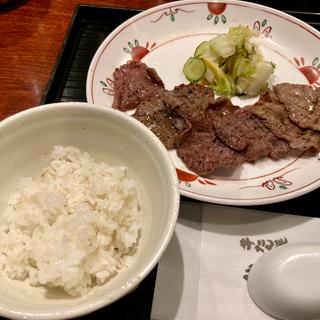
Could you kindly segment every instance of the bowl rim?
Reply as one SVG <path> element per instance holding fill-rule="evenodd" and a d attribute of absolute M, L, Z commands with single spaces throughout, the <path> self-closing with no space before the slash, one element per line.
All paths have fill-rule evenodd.
<path fill-rule="evenodd" d="M 13 310 L 9 310 L 0 302 L 0 315 L 10 318 L 21 319 L 63 319 L 80 316 L 90 313 L 111 304 L 126 295 L 142 281 L 152 270 L 158 262 L 168 245 L 173 234 L 178 217 L 180 204 L 180 195 L 179 184 L 176 171 L 171 159 L 167 150 L 154 133 L 153 133 L 140 122 L 127 114 L 115 109 L 84 102 L 57 102 L 33 107 L 19 112 L 8 117 L 0 121 L 0 130 L 6 127 L 14 124 L 26 116 L 31 116 L 38 113 L 44 113 L 50 111 L 64 111 L 68 112 L 72 108 L 75 112 L 80 111 L 90 111 L 120 118 L 124 122 L 130 126 L 135 128 L 143 134 L 158 152 L 162 164 L 169 179 L 171 189 L 170 193 L 171 197 L 170 203 L 171 209 L 171 217 L 166 227 L 167 231 L 161 244 L 159 244 L 158 249 L 153 252 L 145 265 L 136 270 L 131 280 L 127 282 L 125 287 L 119 286 L 110 294 L 100 294 L 94 302 L 87 302 L 84 300 L 75 305 L 63 307 L 58 311 L 54 311 L 46 312 L 45 309 L 33 312 L 29 311 L 24 311 L 20 307 Z"/>

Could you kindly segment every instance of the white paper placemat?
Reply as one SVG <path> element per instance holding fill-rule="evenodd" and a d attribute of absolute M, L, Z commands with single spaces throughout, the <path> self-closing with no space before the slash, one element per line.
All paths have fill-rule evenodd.
<path fill-rule="evenodd" d="M 190 320 L 198 319 L 202 320 L 209 319 L 230 320 L 273 319 L 257 308 L 249 297 L 247 290 L 247 279 L 251 266 L 263 253 L 285 244 L 297 242 L 320 242 L 320 219 L 293 215 L 272 213 L 240 208 L 188 202 L 182 202 L 179 217 L 174 236 L 167 250 L 159 263 L 151 317 L 155 320 L 169 320 L 173 319 Z"/>
<path fill-rule="evenodd" d="M 194 320 L 197 316 L 197 308 L 196 304 L 198 297 L 199 275 L 200 267 L 201 235 L 202 213 L 202 207 L 194 203 L 182 202 L 180 207 L 179 222 L 176 226 L 175 232 L 169 245 L 158 266 L 157 277 L 152 312 L 152 319 L 160 320 L 175 319 Z"/>

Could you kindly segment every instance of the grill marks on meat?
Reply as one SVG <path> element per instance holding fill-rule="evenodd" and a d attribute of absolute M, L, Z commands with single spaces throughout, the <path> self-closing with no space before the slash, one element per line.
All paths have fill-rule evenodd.
<path fill-rule="evenodd" d="M 234 113 L 235 111 L 240 109 L 240 107 L 238 106 L 233 105 L 231 101 L 228 97 L 226 97 L 222 96 L 224 97 L 219 97 L 214 100 L 210 105 L 209 110 L 211 117 L 215 117 L 217 116 L 221 117 L 231 113 Z"/>
<path fill-rule="evenodd" d="M 291 149 L 300 151 L 311 150 L 312 152 L 316 152 L 320 150 L 320 135 L 318 132 L 311 130 L 306 130 L 302 129 L 290 120 L 289 115 L 284 104 L 279 101 L 276 94 L 269 89 L 259 100 L 256 104 L 248 108 L 252 113 L 260 119 L 265 125 L 277 138 L 285 140 L 289 145 Z"/>
<path fill-rule="evenodd" d="M 213 123 L 218 138 L 224 143 L 231 148 L 238 151 L 243 151 L 247 161 L 255 161 L 263 157 L 268 156 L 273 159 L 278 159 L 287 155 L 289 148 L 285 142 L 277 139 L 271 131 L 256 117 L 249 111 L 245 109 L 239 109 L 220 118 Z"/>
<path fill-rule="evenodd" d="M 191 128 L 200 131 L 213 132 L 212 122 L 208 116 L 207 110 L 214 101 L 214 96 L 212 90 L 201 85 L 197 84 L 191 84 L 187 85 L 183 84 L 170 91 L 164 90 L 155 97 L 145 100 L 138 105 L 136 111 L 133 116 L 144 124 L 154 132 L 168 149 L 177 148 L 181 142 L 190 132 Z"/>
<path fill-rule="evenodd" d="M 226 98 L 221 98 L 215 99 L 211 89 L 198 84 L 182 84 L 169 91 L 164 91 L 156 97 L 144 101 L 139 104 L 133 116 L 144 124 L 154 132 L 168 149 L 176 148 L 178 156 L 180 157 L 189 169 L 201 175 L 208 175 L 213 172 L 216 168 L 234 168 L 243 162 L 245 158 L 242 154 L 228 147 L 215 137 L 211 116 L 211 110 L 222 115 L 230 110 L 239 109 L 232 105 L 230 100 Z"/>
<path fill-rule="evenodd" d="M 215 103 L 215 99 L 213 91 L 209 88 L 198 84 L 182 84 L 175 87 L 173 91 L 168 94 L 168 102 L 171 107 L 177 110 L 177 112 L 190 121 L 193 128 L 199 131 L 212 131 L 212 123 L 208 114 L 208 110 L 211 105 Z"/>
<path fill-rule="evenodd" d="M 215 136 L 214 132 L 200 132 L 194 130 L 188 138 L 181 144 L 177 150 L 178 155 L 189 169 L 197 173 L 202 176 L 208 175 L 218 168 L 234 168 L 241 164 L 244 160 L 243 155 L 229 148 L 218 140 Z"/>
<path fill-rule="evenodd" d="M 192 124 L 192 131 L 186 140 L 181 143 L 177 150 L 178 155 L 189 169 L 197 173 L 202 176 L 207 176 L 211 174 L 218 168 L 235 168 L 245 161 L 243 153 L 233 149 L 219 140 L 216 136 L 213 125 L 215 117 L 219 118 L 232 113 L 240 108 L 232 105 L 230 99 L 223 97 L 214 99 L 212 92 L 209 96 L 209 100 L 205 101 L 207 93 L 202 88 L 195 94 L 194 94 L 198 85 L 193 85 L 190 91 L 183 85 L 175 88 L 176 92 L 188 93 L 194 99 L 199 103 L 198 108 L 202 109 L 198 118 L 196 110 L 193 106 L 191 111 L 177 108 L 184 116 L 188 117 Z M 203 95 L 201 98 L 200 93 Z"/>
<path fill-rule="evenodd" d="M 162 81 L 155 70 L 146 66 L 144 63 L 132 61 L 131 61 L 115 69 L 114 74 L 113 72 L 114 81 L 113 85 L 115 94 L 112 107 L 119 110 L 124 111 L 135 109 L 139 103 L 147 99 L 158 95 L 164 89 L 164 85 Z"/>
<path fill-rule="evenodd" d="M 320 131 L 320 88 L 313 89 L 311 86 L 295 84 L 286 83 L 282 83 L 274 86 L 274 90 L 280 103 L 284 104 L 290 120 L 300 127 L 305 129 L 309 129 L 316 130 Z"/>
<path fill-rule="evenodd" d="M 283 105 L 269 102 L 256 104 L 251 110 L 253 114 L 260 118 L 265 125 L 267 127 L 273 132 L 275 136 L 286 141 L 289 145 L 291 149 L 296 150 L 304 151 L 309 149 L 314 150 L 318 150 L 320 141 L 318 133 L 310 130 L 303 131 L 297 126 L 291 122 L 285 109 Z"/>
<path fill-rule="evenodd" d="M 176 148 L 190 131 L 191 129 L 191 123 L 179 114 L 175 109 L 170 107 L 167 102 L 167 94 L 164 92 L 157 97 L 141 102 L 133 116 L 135 118 L 141 122 L 158 136 L 158 137 L 168 150 Z"/>
<path fill-rule="evenodd" d="M 276 160 L 286 156 L 290 149 L 303 151 L 307 150 L 320 151 L 320 104 L 320 89 L 313 90 L 310 86 L 285 83 L 274 86 L 273 90 L 267 90 L 254 105 L 242 108 L 233 105 L 229 98 L 225 97 L 215 98 L 211 89 L 198 84 L 182 84 L 169 91 L 164 89 L 164 85 L 154 69 L 148 68 L 145 64 L 131 61 L 115 70 L 114 75 L 115 100 L 112 107 L 123 111 L 136 108 L 133 116 L 154 132 L 168 149 L 176 148 L 178 155 L 189 169 L 202 176 L 207 176 L 213 173 L 217 168 L 234 168 L 246 161 L 255 161 L 266 156 Z"/>

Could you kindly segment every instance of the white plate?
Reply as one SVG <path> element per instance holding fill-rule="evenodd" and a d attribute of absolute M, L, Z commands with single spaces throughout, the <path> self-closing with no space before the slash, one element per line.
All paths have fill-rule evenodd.
<path fill-rule="evenodd" d="M 266 59 L 276 62 L 276 71 L 269 84 L 285 82 L 320 85 L 319 57 L 320 33 L 309 25 L 291 16 L 271 8 L 251 3 L 228 0 L 223 3 L 209 3 L 205 1 L 179 1 L 158 6 L 140 13 L 123 23 L 108 36 L 98 49 L 90 65 L 86 89 L 88 102 L 111 107 L 113 99 L 112 92 L 112 76 L 114 69 L 132 59 L 141 60 L 156 70 L 164 82 L 167 89 L 171 89 L 176 85 L 186 82 L 182 72 L 182 67 L 187 58 L 192 55 L 197 44 L 218 34 L 227 32 L 228 28 L 240 24 L 249 26 L 260 31 L 259 42 Z M 291 199 L 315 189 L 320 186 L 320 156 L 308 157 L 301 154 L 292 154 L 284 159 L 277 161 L 262 159 L 253 164 L 246 163 L 235 170 L 227 172 L 219 172 L 209 179 L 200 177 L 189 171 L 177 156 L 175 151 L 169 151 L 177 170 L 180 181 L 180 189 L 182 195 L 204 201 L 223 204 L 238 205 L 252 205 L 272 203 Z M 233 102 L 241 106 L 255 102 L 257 98 L 246 99 L 234 97 Z"/>

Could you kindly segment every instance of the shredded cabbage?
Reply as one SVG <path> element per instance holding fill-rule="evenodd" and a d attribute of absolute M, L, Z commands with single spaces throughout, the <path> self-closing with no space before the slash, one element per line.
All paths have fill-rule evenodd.
<path fill-rule="evenodd" d="M 275 65 L 269 61 L 265 61 L 263 56 L 257 43 L 251 42 L 251 38 L 259 36 L 257 32 L 248 27 L 239 25 L 239 26 L 229 28 L 228 33 L 219 35 L 203 44 L 201 50 L 197 50 L 197 58 L 203 59 L 206 66 L 206 71 L 203 76 L 198 82 L 207 84 L 218 94 L 231 96 L 244 94 L 252 96 L 257 95 L 267 87 L 267 81 L 275 69 Z M 198 52 L 201 51 L 200 57 Z"/>

